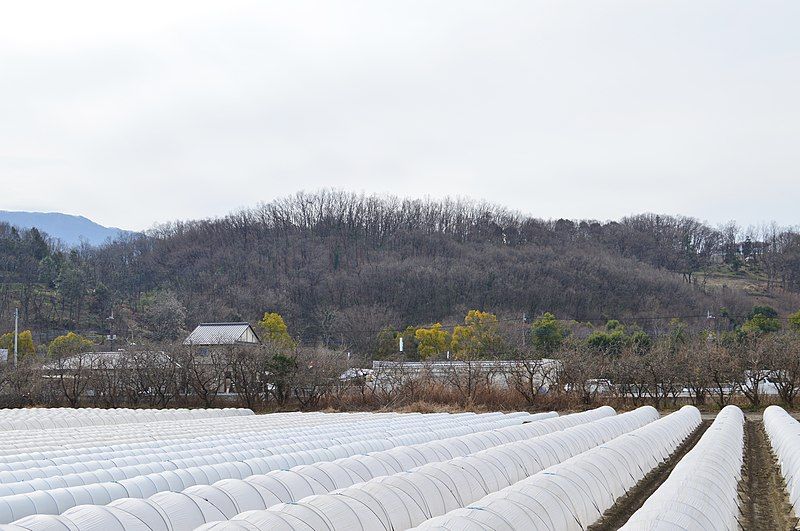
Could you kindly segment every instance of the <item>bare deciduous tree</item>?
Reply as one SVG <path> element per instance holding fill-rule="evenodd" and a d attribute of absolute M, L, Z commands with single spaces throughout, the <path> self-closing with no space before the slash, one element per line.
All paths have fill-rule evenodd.
<path fill-rule="evenodd" d="M 535 405 L 540 394 L 551 392 L 552 388 L 557 386 L 557 376 L 560 363 L 549 359 L 522 359 L 514 361 L 512 366 L 503 372 L 507 386 L 523 397 L 529 406 Z"/>
<path fill-rule="evenodd" d="M 793 405 L 800 391 L 800 335 L 791 333 L 776 338 L 772 345 L 773 351 L 770 376 L 771 380 L 775 385 L 780 398 L 788 405 Z"/>
<path fill-rule="evenodd" d="M 230 366 L 230 354 L 228 348 L 200 348 L 193 346 L 186 346 L 179 357 L 179 361 L 187 388 L 192 394 L 202 401 L 205 407 L 212 407 L 215 403 L 219 394 L 225 390 L 226 376 Z"/>
<path fill-rule="evenodd" d="M 295 397 L 303 408 L 312 408 L 317 406 L 322 398 L 332 390 L 338 383 L 340 377 L 346 369 L 346 359 L 343 358 L 342 353 L 329 350 L 323 347 L 301 348 L 297 352 L 297 358 L 298 370 L 294 390 Z"/>

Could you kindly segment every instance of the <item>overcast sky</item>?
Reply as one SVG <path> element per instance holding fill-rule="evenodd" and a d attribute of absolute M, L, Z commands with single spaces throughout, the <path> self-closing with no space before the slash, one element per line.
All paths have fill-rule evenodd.
<path fill-rule="evenodd" d="M 174 1 L 25 1 L 4 4 L 0 18 L 0 209 L 58 211 L 84 215 L 104 224 L 139 230 L 165 220 L 215 216 L 295 192 L 327 187 L 410 196 L 466 196 L 498 203 L 539 217 L 608 219 L 643 211 L 691 215 L 715 224 L 734 218 L 746 225 L 772 219 L 791 225 L 800 224 L 800 6 L 798 0 L 572 1 L 410 1 L 406 0 Z"/>

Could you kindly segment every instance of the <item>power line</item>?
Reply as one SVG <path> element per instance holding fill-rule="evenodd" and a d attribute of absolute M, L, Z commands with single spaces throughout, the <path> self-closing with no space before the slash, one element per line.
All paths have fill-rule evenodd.
<path fill-rule="evenodd" d="M 697 319 L 710 320 L 709 314 L 691 314 L 662 316 L 639 316 L 625 317 L 616 319 L 605 316 L 586 317 L 579 320 L 574 318 L 566 319 L 556 319 L 559 321 L 574 321 L 580 323 L 584 322 L 588 323 L 600 321 L 605 322 L 612 320 L 616 320 L 623 323 L 634 321 L 670 321 L 676 319 Z M 397 329 L 389 327 L 384 327 L 379 329 L 362 329 L 350 328 L 350 332 L 377 333 L 387 328 L 397 332 L 403 332 L 409 327 Z M 521 324 L 524 326 L 531 326 L 528 322 L 521 322 L 519 317 L 512 317 L 498 318 L 491 323 L 512 323 Z M 740 315 L 727 314 L 723 316 L 712 316 L 713 319 L 724 318 L 734 320 L 751 318 L 750 314 Z M 441 330 L 452 330 L 458 327 L 471 326 L 463 323 L 447 325 L 439 323 Z M 432 323 L 427 325 L 408 326 L 412 328 L 426 328 L 431 326 L 436 323 Z M 789 316 L 777 316 L 773 318 L 782 321 L 788 321 Z"/>

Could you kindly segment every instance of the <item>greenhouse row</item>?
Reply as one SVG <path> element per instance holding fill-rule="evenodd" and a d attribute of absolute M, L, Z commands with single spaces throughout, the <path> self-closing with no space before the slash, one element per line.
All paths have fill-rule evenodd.
<path fill-rule="evenodd" d="M 489 493 L 498 491 L 556 463 L 657 419 L 659 414 L 650 406 L 619 415 L 606 417 L 540 436 L 500 445 L 447 461 L 428 464 L 389 476 L 383 476 L 328 494 L 312 496 L 298 503 L 281 504 L 264 511 L 249 511 L 234 518 L 261 528 L 279 528 L 302 529 L 298 521 L 312 522 L 313 529 L 407 529 L 420 524 L 426 520 L 473 503 Z M 201 529 L 224 529 L 224 524 L 212 523 Z"/>
<path fill-rule="evenodd" d="M 412 444 L 505 427 L 527 426 L 537 419 L 556 415 L 505 414 L 499 413 L 473 414 L 333 414 L 318 413 L 253 416 L 225 419 L 226 435 L 203 436 L 200 428 L 216 426 L 197 421 L 172 423 L 182 437 L 173 431 L 167 441 L 155 440 L 155 432 L 139 442 L 119 444 L 118 426 L 114 426 L 113 444 L 101 444 L 103 438 L 92 432 L 88 440 L 71 438 L 69 444 L 77 448 L 65 449 L 49 448 L 32 453 L 3 456 L 3 463 L 14 469 L 3 473 L 15 481 L 0 483 L 0 521 L 8 522 L 34 514 L 59 514 L 71 507 L 82 505 L 103 505 L 117 499 L 131 497 L 144 498 L 163 491 L 181 491 L 193 485 L 207 485 L 225 479 L 240 479 L 269 471 Z M 55 459 L 63 459 L 76 450 L 82 458 L 68 463 L 51 463 Z M 76 467 L 86 467 L 91 469 L 75 473 Z M 144 463 L 130 465 L 131 457 Z M 125 437 L 136 439 L 135 431 Z M 192 447 L 183 449 L 175 447 L 184 444 Z M 177 457 L 184 456 L 187 449 L 193 457 Z M 251 428 L 253 433 L 241 434 Z"/>
<path fill-rule="evenodd" d="M 315 428 L 313 433 L 335 435 L 348 426 L 392 426 L 393 420 L 403 423 L 407 419 L 421 415 L 410 415 L 401 417 L 396 414 L 344 414 L 332 415 L 321 413 L 308 414 L 296 413 L 173 421 L 115 425 L 112 430 L 107 427 L 91 427 L 49 430 L 21 430 L 4 433 L 4 444 L 0 449 L 0 462 L 27 460 L 42 460 L 85 453 L 93 455 L 109 447 L 112 451 L 153 447 L 159 448 L 166 444 L 180 444 L 186 441 L 224 444 L 229 441 L 270 438 L 286 442 L 300 442 L 309 427 Z M 497 413 L 486 413 L 481 418 L 513 423 L 520 422 L 513 417 Z M 429 423 L 443 419 L 441 415 L 425 416 L 422 422 Z"/>
<path fill-rule="evenodd" d="M 191 529 L 209 520 L 222 520 L 251 509 L 263 509 L 279 503 L 299 500 L 311 494 L 320 494 L 380 475 L 392 474 L 430 462 L 437 462 L 468 454 L 514 440 L 523 440 L 539 434 L 547 433 L 614 414 L 612 408 L 601 408 L 587 412 L 469 434 L 437 439 L 428 442 L 339 459 L 332 462 L 321 462 L 249 477 L 242 481 L 230 480 L 222 481 L 210 486 L 197 486 L 186 489 L 181 493 L 159 493 L 145 500 L 119 500 L 101 511 L 70 510 L 64 513 L 62 520 L 72 523 L 78 518 L 100 517 L 107 510 L 115 512 L 124 506 L 126 511 L 140 518 L 156 513 L 167 515 L 165 522 L 154 528 L 165 529 Z M 18 523 L 25 524 L 27 519 Z"/>
<path fill-rule="evenodd" d="M 85 426 L 102 426 L 135 423 L 140 423 L 234 416 L 254 415 L 251 410 L 240 408 L 196 409 L 166 409 L 162 410 L 117 408 L 113 409 L 85 408 L 32 408 L 30 409 L 0 409 L 0 431 L 64 428 L 70 429 Z"/>
<path fill-rule="evenodd" d="M 800 423 L 779 406 L 769 406 L 763 414 L 764 426 L 770 441 L 771 446 L 778 460 L 782 475 L 786 483 L 789 499 L 795 515 L 800 517 Z"/>
<path fill-rule="evenodd" d="M 744 447 L 744 415 L 738 407 L 730 405 L 722 409 L 695 447 L 681 460 L 664 483 L 648 498 L 644 504 L 631 518 L 623 529 L 627 530 L 688 527 L 692 529 L 725 530 L 737 528 L 739 512 L 737 491 L 742 470 Z"/>
<path fill-rule="evenodd" d="M 598 521 L 606 510 L 670 455 L 699 425 L 701 420 L 699 411 L 694 406 L 686 406 L 679 411 L 605 441 L 560 463 L 548 467 L 508 487 L 490 494 L 470 506 L 424 522 L 418 529 L 538 529 L 580 530 L 587 528 Z"/>
<path fill-rule="evenodd" d="M 769 406 L 763 414 L 765 431 L 757 431 L 739 408 L 731 404 L 706 421 L 696 407 L 688 405 L 663 416 L 650 405 L 619 413 L 607 406 L 576 413 L 406 413 L 388 412 L 251 414 L 248 410 L 228 410 L 218 414 L 176 412 L 174 418 L 131 416 L 129 422 L 48 428 L 32 427 L 5 431 L 8 441 L 0 450 L 0 531 L 168 531 L 273 530 L 333 531 L 422 529 L 511 531 L 516 530 L 580 531 L 594 528 L 636 530 L 748 530 L 742 498 L 748 479 L 745 452 L 759 432 L 765 450 L 773 449 L 781 468 L 773 476 L 785 479 L 792 506 L 800 506 L 800 423 L 779 406 Z M 31 411 L 30 415 L 54 416 L 53 410 Z M 23 412 L 7 414 L 27 423 Z"/>

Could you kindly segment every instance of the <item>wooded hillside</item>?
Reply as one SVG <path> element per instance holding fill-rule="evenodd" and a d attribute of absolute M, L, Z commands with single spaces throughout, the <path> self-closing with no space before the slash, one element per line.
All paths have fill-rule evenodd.
<path fill-rule="evenodd" d="M 283 314 L 292 334 L 306 342 L 369 351 L 381 330 L 435 322 L 458 323 L 469 309 L 480 308 L 510 322 L 552 311 L 559 319 L 603 323 L 610 318 L 634 321 L 647 330 L 674 317 L 703 321 L 708 312 L 743 319 L 754 302 L 733 283 L 708 282 L 708 270 L 750 275 L 762 282 L 765 292 L 779 298 L 800 291 L 800 233 L 776 227 L 746 231 L 734 227 L 714 228 L 690 218 L 645 214 L 611 222 L 544 220 L 528 217 L 491 205 L 455 200 L 409 200 L 325 191 L 313 194 L 303 193 L 217 219 L 174 223 L 97 248 L 59 249 L 36 229 L 21 231 L 0 224 L 0 322 L 8 329 L 15 304 L 20 306 L 23 327 L 51 337 L 68 329 L 106 333 L 112 309 L 114 333 L 125 338 L 171 339 L 200 321 L 258 321 L 266 310 Z"/>

